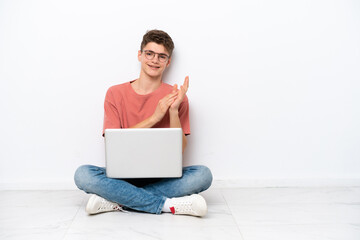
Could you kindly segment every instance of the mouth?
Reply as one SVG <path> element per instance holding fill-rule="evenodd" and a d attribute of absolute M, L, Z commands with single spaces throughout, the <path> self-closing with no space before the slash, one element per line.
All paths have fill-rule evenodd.
<path fill-rule="evenodd" d="M 159 66 L 155 66 L 153 65 L 147 64 L 151 69 L 156 70 L 160 68 Z"/>

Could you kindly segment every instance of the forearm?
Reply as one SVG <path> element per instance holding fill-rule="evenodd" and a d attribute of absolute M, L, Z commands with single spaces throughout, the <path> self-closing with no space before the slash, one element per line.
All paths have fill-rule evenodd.
<path fill-rule="evenodd" d="M 157 122 L 153 116 L 150 117 L 139 123 L 135 125 L 130 127 L 131 128 L 150 128 L 154 126 Z"/>
<path fill-rule="evenodd" d="M 175 92 L 167 95 L 159 101 L 153 114 L 148 118 L 141 122 L 136 124 L 136 125 L 129 127 L 132 128 L 150 128 L 152 127 L 163 119 L 163 118 L 168 111 L 170 106 L 173 102 L 177 95 L 177 93 Z"/>
<path fill-rule="evenodd" d="M 179 117 L 178 110 L 171 110 L 171 109 L 169 110 L 170 116 L 170 128 L 182 128 L 181 125 L 180 119 Z M 183 132 L 182 141 L 182 150 L 183 154 L 187 145 L 187 140 Z"/>

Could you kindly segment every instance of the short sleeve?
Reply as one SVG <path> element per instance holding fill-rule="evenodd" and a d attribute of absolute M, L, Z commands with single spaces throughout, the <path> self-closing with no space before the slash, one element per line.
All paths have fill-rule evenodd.
<path fill-rule="evenodd" d="M 189 112 L 189 102 L 187 97 L 185 94 L 185 97 L 182 103 L 180 104 L 179 109 L 179 117 L 181 124 L 182 129 L 185 135 L 190 135 L 190 129 Z"/>
<path fill-rule="evenodd" d="M 112 128 L 120 128 L 121 126 L 119 114 L 118 110 L 116 107 L 113 94 L 112 93 L 111 89 L 109 89 L 106 94 L 104 105 L 104 117 L 103 130 L 103 134 L 102 134 L 104 137 L 105 129 Z"/>

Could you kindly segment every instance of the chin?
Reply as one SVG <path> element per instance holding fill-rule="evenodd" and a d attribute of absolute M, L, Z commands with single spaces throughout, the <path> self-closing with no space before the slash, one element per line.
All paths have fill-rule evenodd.
<path fill-rule="evenodd" d="M 157 78 L 162 76 L 162 73 L 147 73 L 147 75 L 153 78 Z"/>

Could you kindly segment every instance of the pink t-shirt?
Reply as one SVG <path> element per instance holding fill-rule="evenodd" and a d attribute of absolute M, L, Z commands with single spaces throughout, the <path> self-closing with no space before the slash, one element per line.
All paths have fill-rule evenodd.
<path fill-rule="evenodd" d="M 137 124 L 150 117 L 154 112 L 158 103 L 163 97 L 172 92 L 172 86 L 162 82 L 159 88 L 149 94 L 143 95 L 138 94 L 132 89 L 131 82 L 115 85 L 109 88 L 106 94 L 104 105 L 104 116 L 103 135 L 106 128 L 128 128 Z M 190 135 L 189 110 L 188 99 L 186 95 L 179 107 L 179 116 L 183 133 L 187 135 Z M 169 112 L 167 112 L 163 119 L 152 127 L 157 128 L 170 128 L 170 121 Z"/>

